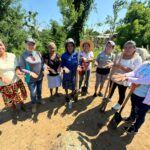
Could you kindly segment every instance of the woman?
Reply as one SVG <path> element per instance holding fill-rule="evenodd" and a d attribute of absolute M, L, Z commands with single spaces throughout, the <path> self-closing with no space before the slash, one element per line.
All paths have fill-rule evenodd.
<path fill-rule="evenodd" d="M 61 66 L 61 58 L 56 52 L 56 48 L 57 50 L 55 43 L 51 42 L 48 45 L 49 50 L 49 54 L 44 56 L 44 61 L 47 65 L 49 67 L 48 82 L 48 88 L 49 86 L 51 96 L 53 96 L 53 89 L 56 88 L 56 90 L 55 95 L 58 96 L 58 89 L 61 85 L 61 78 L 60 74 Z"/>
<path fill-rule="evenodd" d="M 94 45 L 91 41 L 87 40 L 82 40 L 80 44 L 80 49 L 82 49 L 82 51 L 80 53 L 80 61 L 81 59 L 80 64 L 81 62 L 80 74 L 79 89 L 81 89 L 81 86 L 84 79 L 85 77 L 85 83 L 84 83 L 88 91 L 89 84 L 89 80 L 92 67 L 92 62 L 94 57 L 93 50 L 94 49 Z"/>
<path fill-rule="evenodd" d="M 6 48 L 3 42 L 0 39 L 0 92 L 3 98 L 4 102 L 7 107 L 12 107 L 15 113 L 16 108 L 16 104 L 19 103 L 20 103 L 22 111 L 23 110 L 25 110 L 24 104 L 24 100 L 27 98 L 27 94 L 23 83 L 16 75 L 17 72 L 19 77 L 23 76 L 24 74 L 17 69 L 18 68 L 18 64 L 16 56 L 14 54 L 6 52 Z"/>
<path fill-rule="evenodd" d="M 142 63 L 142 59 L 141 58 L 136 52 L 136 43 L 133 41 L 127 41 L 124 45 L 124 50 L 122 54 L 118 59 L 118 61 L 116 65 L 115 64 L 115 68 L 114 73 L 126 73 L 131 71 L 135 69 Z M 118 87 L 119 93 L 119 98 L 118 103 L 116 103 L 113 107 L 113 109 L 118 110 L 119 110 L 124 100 L 127 87 L 130 86 L 128 85 L 130 84 L 125 81 L 122 81 L 118 82 L 114 82 L 113 85 L 112 89 L 110 93 L 109 98 L 111 98 L 112 97 L 114 92 L 116 88 L 117 87 Z"/>
<path fill-rule="evenodd" d="M 95 97 L 97 96 L 97 90 L 100 84 L 99 94 L 98 94 L 99 96 L 103 96 L 102 92 L 101 92 L 103 88 L 104 83 L 107 78 L 111 68 L 112 67 L 115 56 L 113 53 L 113 51 L 115 47 L 115 43 L 112 41 L 108 41 L 105 46 L 105 47 L 104 51 L 100 52 L 96 59 L 95 64 L 96 67 L 97 65 L 96 74 L 96 79 L 95 88 L 95 92 L 93 96 Z"/>
<path fill-rule="evenodd" d="M 73 39 L 72 38 L 68 38 L 70 39 L 67 39 L 65 43 L 65 47 L 66 51 L 65 52 L 62 56 L 62 58 L 61 56 L 62 62 L 61 66 L 63 69 L 63 79 L 62 83 L 64 90 L 65 88 L 66 97 L 66 101 L 69 107 L 71 107 L 71 103 L 70 99 L 74 96 L 75 92 L 76 78 L 76 74 L 78 63 L 78 54 L 79 53 L 75 52 L 75 43 Z M 72 92 L 69 96 L 69 90 L 73 91 Z"/>
<path fill-rule="evenodd" d="M 42 87 L 43 73 L 43 69 L 44 65 L 43 60 L 40 53 L 39 52 L 35 50 L 36 44 L 35 46 L 35 41 L 31 38 L 29 38 L 25 41 L 26 45 L 26 51 L 21 54 L 19 63 L 20 67 L 25 74 L 26 74 L 25 79 L 25 80 L 27 83 L 30 93 L 31 100 L 32 104 L 32 111 L 34 114 L 37 110 L 37 103 L 45 104 L 44 103 L 44 101 L 42 101 Z"/>
<path fill-rule="evenodd" d="M 134 90 L 132 95 L 131 96 L 131 101 L 132 107 L 130 116 L 125 120 L 128 121 L 132 122 L 132 124 L 129 128 L 125 128 L 127 133 L 137 133 L 140 128 L 142 125 L 144 123 L 146 114 L 150 108 L 150 61 L 146 61 L 148 62 L 145 62 L 141 65 L 135 70 L 131 72 L 124 74 L 118 74 L 113 76 L 113 79 L 117 81 L 115 82 L 122 81 L 127 81 L 137 85 L 136 89 Z"/>

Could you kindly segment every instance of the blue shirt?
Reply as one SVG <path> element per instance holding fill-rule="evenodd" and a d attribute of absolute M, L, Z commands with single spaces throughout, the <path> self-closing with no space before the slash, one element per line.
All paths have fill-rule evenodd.
<path fill-rule="evenodd" d="M 135 89 L 134 94 L 135 94 L 141 97 L 146 97 L 148 91 L 150 87 L 150 85 L 141 85 Z M 138 72 L 136 75 L 136 77 L 140 77 L 144 76 L 145 77 L 150 75 L 150 64 L 146 64 L 148 65 L 143 66 Z"/>
<path fill-rule="evenodd" d="M 71 71 L 69 72 L 76 73 L 76 71 L 78 64 L 78 53 L 77 52 L 73 52 L 71 55 L 69 52 L 65 52 L 62 56 L 61 60 L 62 58 L 62 62 L 61 66 L 64 67 L 66 67 Z"/>

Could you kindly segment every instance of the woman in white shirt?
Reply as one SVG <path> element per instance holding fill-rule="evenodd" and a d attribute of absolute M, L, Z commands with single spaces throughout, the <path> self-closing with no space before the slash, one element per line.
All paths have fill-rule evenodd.
<path fill-rule="evenodd" d="M 138 53 L 136 53 L 136 43 L 133 41 L 127 41 L 124 45 L 124 49 L 123 54 L 118 57 L 118 64 L 115 65 L 115 68 L 114 73 L 126 73 L 136 69 L 142 62 L 142 60 Z M 116 88 L 117 87 L 118 87 L 119 99 L 117 103 L 113 106 L 113 109 L 118 110 L 119 110 L 124 100 L 127 87 L 131 85 L 129 83 L 125 81 L 120 81 L 122 82 L 114 82 L 112 89 L 109 95 L 109 99 L 110 98 L 112 97 L 114 92 Z"/>
<path fill-rule="evenodd" d="M 24 74 L 18 69 L 17 70 L 18 64 L 17 59 L 15 55 L 11 53 L 6 52 L 6 48 L 3 42 L 0 39 L 0 92 L 4 101 L 5 105 L 8 107 L 12 107 L 14 111 L 15 109 L 16 111 L 16 104 L 19 103 L 21 104 L 21 109 L 24 110 L 25 110 L 24 103 L 24 101 L 27 97 L 27 95 L 23 82 L 18 78 L 19 77 L 23 77 Z M 17 78 L 16 72 L 18 75 L 18 76 Z"/>
<path fill-rule="evenodd" d="M 80 70 L 80 72 L 79 70 L 80 74 L 79 88 L 80 90 L 83 81 L 85 78 L 85 83 L 84 83 L 86 86 L 88 90 L 89 83 L 89 79 L 92 67 L 92 62 L 94 57 L 93 50 L 94 46 L 92 42 L 88 40 L 83 40 L 82 42 L 81 40 L 80 47 L 82 49 L 83 49 L 80 53 L 80 61 L 81 59 L 80 64 L 81 62 L 80 67 L 81 65 Z"/>

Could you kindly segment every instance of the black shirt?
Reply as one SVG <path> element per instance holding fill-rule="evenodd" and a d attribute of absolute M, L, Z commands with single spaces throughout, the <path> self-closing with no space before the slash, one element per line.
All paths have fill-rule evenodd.
<path fill-rule="evenodd" d="M 61 63 L 61 58 L 57 53 L 56 56 L 52 61 L 50 58 L 49 54 L 48 54 L 44 56 L 43 55 L 44 61 L 44 62 L 52 69 L 57 73 L 55 74 L 50 71 L 49 72 L 49 76 L 57 76 L 59 73 L 58 74 L 57 70 L 59 67 Z"/>

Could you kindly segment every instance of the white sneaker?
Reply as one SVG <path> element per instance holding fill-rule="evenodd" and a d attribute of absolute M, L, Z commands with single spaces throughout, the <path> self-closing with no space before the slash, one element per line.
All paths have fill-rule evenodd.
<path fill-rule="evenodd" d="M 118 103 L 116 104 L 112 107 L 114 110 L 119 110 L 121 107 L 122 106 Z"/>

